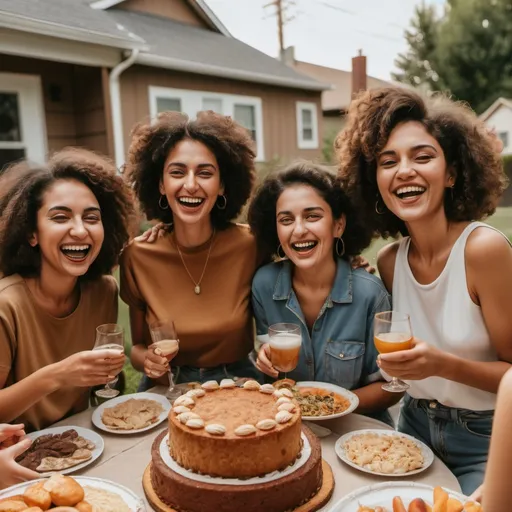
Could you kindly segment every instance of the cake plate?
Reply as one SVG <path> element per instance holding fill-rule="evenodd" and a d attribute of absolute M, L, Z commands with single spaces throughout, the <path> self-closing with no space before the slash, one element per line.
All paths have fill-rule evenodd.
<path fill-rule="evenodd" d="M 322 485 L 318 492 L 307 502 L 294 509 L 293 512 L 315 512 L 324 506 L 331 498 L 334 488 L 334 478 L 331 467 L 326 461 L 322 459 L 322 470 L 323 474 Z M 145 470 L 142 483 L 147 500 L 156 512 L 181 512 L 169 506 L 162 502 L 153 489 L 151 482 L 151 462 Z"/>

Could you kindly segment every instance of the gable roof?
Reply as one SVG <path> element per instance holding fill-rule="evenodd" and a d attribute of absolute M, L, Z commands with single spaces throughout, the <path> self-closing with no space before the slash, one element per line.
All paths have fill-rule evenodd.
<path fill-rule="evenodd" d="M 227 29 L 208 6 L 204 0 L 185 0 L 189 5 L 210 27 L 228 37 L 232 37 Z M 87 3 L 94 9 L 102 9 L 100 10 L 108 9 L 126 1 L 127 0 L 82 0 Z"/>
<path fill-rule="evenodd" d="M 141 36 L 149 46 L 149 50 L 139 54 L 136 61 L 142 64 L 233 79 L 320 91 L 328 88 L 328 86 L 298 72 L 279 61 L 234 38 L 229 38 L 217 33 L 158 16 L 119 9 L 111 9 L 105 12 L 118 23 Z"/>
<path fill-rule="evenodd" d="M 503 97 L 500 97 L 485 111 L 478 117 L 485 122 L 502 106 L 506 106 L 512 110 L 512 99 L 508 99 Z"/>

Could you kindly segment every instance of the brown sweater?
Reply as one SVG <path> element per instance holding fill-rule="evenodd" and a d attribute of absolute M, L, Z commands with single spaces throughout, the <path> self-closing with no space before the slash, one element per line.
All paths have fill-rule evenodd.
<path fill-rule="evenodd" d="M 186 365 L 205 368 L 234 362 L 247 356 L 253 347 L 253 324 L 250 298 L 252 278 L 255 272 L 257 259 L 255 241 L 247 226 L 235 225 L 215 234 L 209 261 L 201 285 L 201 293 L 197 296 L 194 291 L 195 286 L 185 269 L 178 253 L 173 233 L 166 233 L 153 244 L 134 242 L 122 254 L 120 296 L 129 306 L 144 311 L 147 323 L 168 318 L 174 320 L 180 343 L 179 351 L 174 361 L 175 365 Z M 180 248 L 187 268 L 197 283 L 204 267 L 210 245 L 210 241 L 201 246 L 191 249 Z"/>
<path fill-rule="evenodd" d="M 81 294 L 78 306 L 71 314 L 63 318 L 56 318 L 43 311 L 35 302 L 24 279 L 18 275 L 13 275 L 0 280 L 0 374 L 7 375 L 6 387 L 20 381 L 41 368 L 62 360 L 80 351 L 93 349 L 95 341 L 95 330 L 98 325 L 116 322 L 117 316 L 117 284 L 113 276 L 105 276 L 92 282 L 81 283 Z M 83 410 L 88 406 L 89 388 L 66 386 L 43 398 L 14 421 L 24 423 L 28 431 L 39 430 L 67 416 Z"/>

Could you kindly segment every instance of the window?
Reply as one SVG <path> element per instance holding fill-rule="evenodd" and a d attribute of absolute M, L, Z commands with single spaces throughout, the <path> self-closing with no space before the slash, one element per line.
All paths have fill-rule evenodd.
<path fill-rule="evenodd" d="M 506 132 L 500 132 L 498 133 L 498 137 L 500 138 L 503 143 L 504 149 L 508 147 L 508 137 L 509 133 L 505 131 Z"/>
<path fill-rule="evenodd" d="M 233 118 L 248 130 L 256 143 L 257 151 L 257 160 L 264 161 L 263 127 L 262 104 L 261 98 L 219 93 L 204 91 L 183 90 L 151 86 L 149 90 L 150 112 L 151 117 L 155 117 L 160 112 L 167 110 L 178 110 L 185 113 L 193 119 L 200 110 L 212 110 L 216 112 Z"/>
<path fill-rule="evenodd" d="M 317 103 L 307 102 L 297 102 L 296 106 L 297 126 L 297 141 L 299 149 L 316 149 L 319 147 L 318 136 Z"/>

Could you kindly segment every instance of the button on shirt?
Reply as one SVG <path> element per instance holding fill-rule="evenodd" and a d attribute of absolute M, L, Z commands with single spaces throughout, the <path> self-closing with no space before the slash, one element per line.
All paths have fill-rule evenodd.
<path fill-rule="evenodd" d="M 292 264 L 288 261 L 268 264 L 257 271 L 252 284 L 252 299 L 258 336 L 260 340 L 268 334 L 268 327 L 273 324 L 283 322 L 300 324 L 302 333 L 302 344 L 299 363 L 295 370 L 288 373 L 289 377 L 297 381 L 318 381 L 329 382 L 348 389 L 354 389 L 382 379 L 376 360 L 378 354 L 373 343 L 373 322 L 375 313 L 391 310 L 390 298 L 380 279 L 361 269 L 353 270 L 348 262 L 342 259 L 337 259 L 337 267 L 335 279 L 330 293 L 320 311 L 310 333 L 296 295 L 292 287 Z"/>

